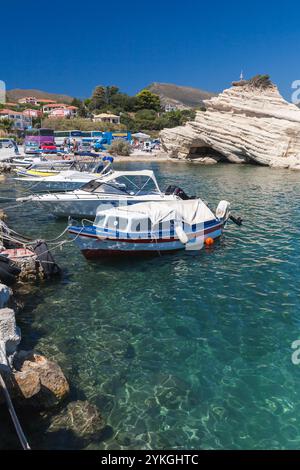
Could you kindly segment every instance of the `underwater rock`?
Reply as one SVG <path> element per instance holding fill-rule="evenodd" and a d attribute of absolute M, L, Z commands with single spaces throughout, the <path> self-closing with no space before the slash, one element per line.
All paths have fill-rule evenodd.
<path fill-rule="evenodd" d="M 69 403 L 65 409 L 55 416 L 49 428 L 49 432 L 57 432 L 64 428 L 74 432 L 77 437 L 89 439 L 100 439 L 104 432 L 106 424 L 97 407 L 87 401 L 80 400 Z"/>
<path fill-rule="evenodd" d="M 225 90 L 217 96 L 205 101 L 206 112 L 197 111 L 195 120 L 188 122 L 183 126 L 162 130 L 160 134 L 163 149 L 171 158 L 186 159 L 202 163 L 213 163 L 205 158 L 208 157 L 216 161 L 226 161 L 234 163 L 252 162 L 276 168 L 291 168 L 296 169 L 300 164 L 300 134 L 299 130 L 300 118 L 300 111 L 297 106 L 286 101 L 280 94 L 276 86 L 270 81 L 268 76 L 256 76 L 249 80 L 234 82 L 232 87 Z"/>
<path fill-rule="evenodd" d="M 130 438 L 127 433 L 122 432 L 118 432 L 118 434 L 116 436 L 116 440 L 121 446 L 125 446 L 128 447 L 132 444 L 132 440 Z"/>
<path fill-rule="evenodd" d="M 136 352 L 134 346 L 132 344 L 128 344 L 127 348 L 124 355 L 124 358 L 130 360 L 135 358 L 136 354 Z"/>

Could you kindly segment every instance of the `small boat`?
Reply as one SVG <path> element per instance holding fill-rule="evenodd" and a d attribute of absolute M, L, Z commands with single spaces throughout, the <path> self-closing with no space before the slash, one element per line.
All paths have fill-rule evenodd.
<path fill-rule="evenodd" d="M 14 261 L 16 260 L 36 257 L 34 251 L 27 248 L 12 248 L 10 249 L 5 249 L 1 251 L 0 250 L 0 254 L 5 256 Z"/>
<path fill-rule="evenodd" d="M 22 177 L 22 181 L 26 177 L 43 177 L 52 176 L 64 170 L 70 169 L 72 165 L 76 164 L 76 160 L 48 160 L 42 157 L 41 161 L 37 161 L 33 163 L 26 166 L 24 165 L 20 167 L 18 166 L 13 170 L 17 175 Z"/>
<path fill-rule="evenodd" d="M 49 191 L 47 192 L 60 191 L 74 191 L 93 179 L 100 178 L 104 175 L 109 175 L 112 171 L 112 162 L 107 160 L 96 163 L 94 162 L 76 162 L 75 164 L 71 165 L 69 170 L 65 170 L 45 176 L 28 176 L 20 178 L 15 178 L 15 180 L 21 182 L 26 188 L 35 192 L 42 192 Z"/>
<path fill-rule="evenodd" d="M 165 193 L 161 191 L 159 187 L 153 171 L 149 170 L 143 170 L 141 171 L 113 171 L 97 179 L 93 179 L 84 185 L 79 189 L 73 191 L 49 194 L 37 194 L 16 199 L 17 202 L 31 201 L 33 203 L 38 203 L 47 213 L 51 213 L 59 217 L 71 216 L 77 218 L 91 217 L 95 218 L 99 205 L 105 204 L 107 207 L 118 206 L 122 204 L 134 204 L 140 202 L 144 202 L 155 201 L 159 202 L 172 201 L 187 197 L 183 191 L 173 186 L 167 189 Z M 174 187 L 174 191 L 169 189 Z"/>
<path fill-rule="evenodd" d="M 230 215 L 229 209 L 230 205 L 228 201 L 220 201 L 215 215 L 201 199 L 192 199 L 163 202 L 149 202 L 108 209 L 100 209 L 97 213 L 94 223 L 90 225 L 69 225 L 68 231 L 86 258 L 91 259 L 100 257 L 104 255 L 121 254 L 154 254 L 170 252 L 187 249 L 193 251 L 201 249 L 207 241 L 211 243 L 222 234 L 225 225 Z"/>
<path fill-rule="evenodd" d="M 28 157 L 22 158 L 18 157 L 20 158 L 13 158 L 11 162 L 11 167 L 20 167 L 27 168 L 32 165 L 35 164 L 39 163 L 43 163 L 47 160 L 43 157 Z"/>

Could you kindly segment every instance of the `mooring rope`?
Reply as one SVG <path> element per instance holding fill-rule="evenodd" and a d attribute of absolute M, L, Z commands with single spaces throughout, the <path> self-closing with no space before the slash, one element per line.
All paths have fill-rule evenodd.
<path fill-rule="evenodd" d="M 0 384 L 3 390 L 3 392 L 7 405 L 15 429 L 23 450 L 31 450 L 31 449 L 22 428 L 16 413 L 9 393 L 5 382 L 2 376 L 0 370 Z"/>

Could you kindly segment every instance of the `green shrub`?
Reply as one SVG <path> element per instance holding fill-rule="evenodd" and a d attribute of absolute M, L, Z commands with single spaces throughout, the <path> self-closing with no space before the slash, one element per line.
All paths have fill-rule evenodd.
<path fill-rule="evenodd" d="M 42 122 L 42 127 L 50 128 L 54 130 L 73 130 L 73 129 L 85 131 L 93 130 L 108 131 L 113 131 L 122 130 L 126 129 L 124 125 L 120 125 L 112 124 L 108 123 L 94 122 L 90 119 L 81 118 L 65 119 L 57 119 L 59 118 L 53 119 L 45 118 Z"/>
<path fill-rule="evenodd" d="M 111 145 L 108 147 L 108 151 L 110 154 L 114 154 L 124 156 L 129 156 L 131 152 L 130 143 L 122 139 L 116 139 L 114 140 L 113 140 Z"/>

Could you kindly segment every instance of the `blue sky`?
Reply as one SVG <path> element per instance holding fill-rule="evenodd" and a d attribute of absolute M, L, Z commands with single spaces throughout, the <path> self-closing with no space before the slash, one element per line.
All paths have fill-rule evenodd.
<path fill-rule="evenodd" d="M 217 92 L 229 86 L 232 80 L 237 79 L 242 68 L 247 79 L 258 73 L 268 73 L 286 98 L 290 98 L 292 81 L 300 78 L 299 44 L 300 36 L 299 20 L 300 14 L 300 3 L 295 1 L 277 2 L 242 1 L 152 0 L 147 2 L 133 0 L 123 1 L 116 0 L 109 2 L 87 0 L 83 1 L 53 0 L 47 2 L 28 0 L 18 0 L 13 3 L 6 1 L 0 6 L 1 35 L 0 78 L 6 82 L 7 88 L 35 88 L 87 98 L 97 84 L 114 84 L 127 93 L 134 94 L 152 81 L 173 83 L 196 87 Z"/>

